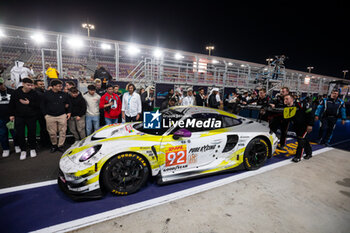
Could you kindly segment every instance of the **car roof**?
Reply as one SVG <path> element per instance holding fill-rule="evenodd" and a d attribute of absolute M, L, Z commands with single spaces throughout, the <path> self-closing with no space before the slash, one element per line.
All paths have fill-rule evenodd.
<path fill-rule="evenodd" d="M 185 115 L 191 115 L 197 113 L 214 113 L 232 117 L 235 118 L 239 118 L 235 115 L 218 109 L 205 107 L 199 106 L 174 106 L 176 107 L 171 107 L 170 109 L 181 112 Z"/>

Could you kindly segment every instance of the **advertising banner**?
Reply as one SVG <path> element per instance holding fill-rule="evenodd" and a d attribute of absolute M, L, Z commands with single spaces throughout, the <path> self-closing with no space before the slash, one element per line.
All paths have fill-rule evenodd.
<path fill-rule="evenodd" d="M 167 97 L 168 93 L 170 89 L 174 89 L 174 84 L 156 84 L 156 107 L 160 107 L 162 103 Z"/>

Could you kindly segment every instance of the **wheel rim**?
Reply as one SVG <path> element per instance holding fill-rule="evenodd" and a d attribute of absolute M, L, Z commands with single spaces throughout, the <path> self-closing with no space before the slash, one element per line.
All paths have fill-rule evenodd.
<path fill-rule="evenodd" d="M 248 156 L 249 163 L 253 166 L 258 166 L 264 162 L 267 155 L 267 149 L 265 144 L 261 142 L 256 142 L 258 143 L 255 143 L 249 153 L 249 158 Z"/>
<path fill-rule="evenodd" d="M 127 159 L 122 159 L 124 160 L 119 160 L 115 163 L 114 163 L 109 171 L 108 181 L 109 181 L 112 186 L 119 191 L 126 191 L 135 187 L 139 185 L 140 182 L 142 182 L 143 174 L 143 166 L 138 161 Z"/>

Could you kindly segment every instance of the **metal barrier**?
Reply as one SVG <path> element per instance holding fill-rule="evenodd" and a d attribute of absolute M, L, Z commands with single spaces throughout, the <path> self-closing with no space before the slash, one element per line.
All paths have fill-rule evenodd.
<path fill-rule="evenodd" d="M 0 62 L 6 69 L 3 75 L 6 79 L 10 80 L 10 71 L 16 60 L 21 60 L 28 66 L 32 64 L 35 75 L 39 77 L 45 75 L 45 64 L 49 63 L 58 70 L 61 78 L 69 78 L 78 79 L 80 83 L 87 83 L 92 79 L 97 66 L 104 66 L 111 74 L 115 80 L 133 82 L 139 85 L 147 85 L 157 83 L 167 83 L 224 87 L 247 89 L 255 89 L 259 87 L 264 87 L 270 91 L 276 90 L 282 86 L 288 86 L 292 91 L 323 94 L 327 92 L 328 82 L 337 78 L 286 69 L 281 70 L 278 80 L 270 81 L 267 74 L 272 71 L 270 66 L 225 58 L 168 49 L 160 49 L 152 46 L 140 45 L 111 40 L 53 32 L 4 25 L 0 25 L 1 34 L 0 41 Z"/>

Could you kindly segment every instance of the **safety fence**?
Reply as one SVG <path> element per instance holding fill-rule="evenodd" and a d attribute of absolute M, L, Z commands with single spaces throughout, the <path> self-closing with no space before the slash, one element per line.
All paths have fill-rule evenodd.
<path fill-rule="evenodd" d="M 270 91 L 276 90 L 283 86 L 287 86 L 293 91 L 301 93 L 314 93 L 322 94 L 327 92 L 329 82 L 336 78 L 292 70 L 282 69 L 277 79 L 271 79 L 270 75 L 273 68 L 269 65 L 259 64 L 219 57 L 160 48 L 149 46 L 85 36 L 52 32 L 4 25 L 0 25 L 0 65 L 6 68 L 2 76 L 9 81 L 11 68 L 17 60 L 24 62 L 26 66 L 32 65 L 35 75 L 39 78 L 45 74 L 45 64 L 49 63 L 58 70 L 61 79 L 76 79 L 82 85 L 89 83 L 92 79 L 97 66 L 104 66 L 111 74 L 115 81 L 132 82 L 139 86 L 143 86 L 158 83 L 182 85 L 199 85 L 211 87 L 249 89 L 255 89 L 259 87 L 263 87 Z"/>

